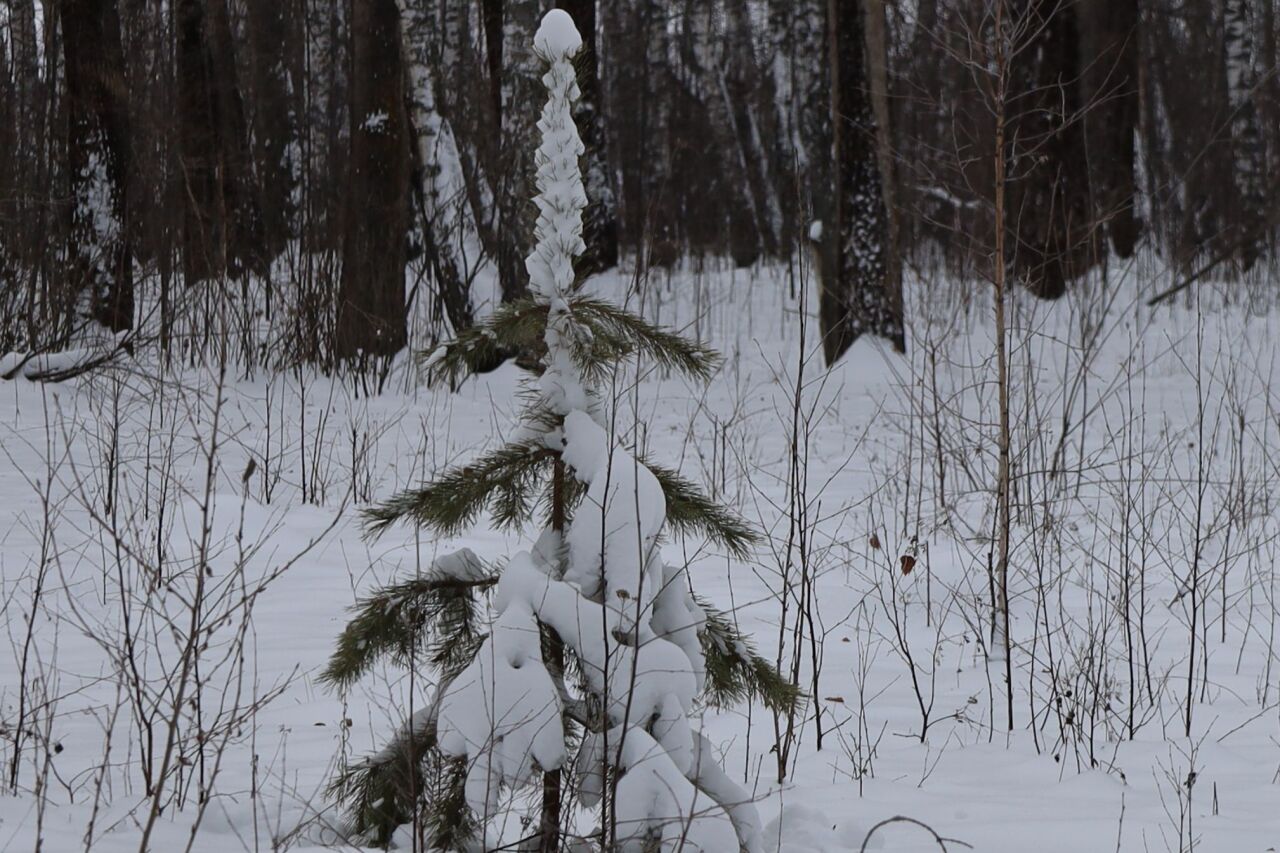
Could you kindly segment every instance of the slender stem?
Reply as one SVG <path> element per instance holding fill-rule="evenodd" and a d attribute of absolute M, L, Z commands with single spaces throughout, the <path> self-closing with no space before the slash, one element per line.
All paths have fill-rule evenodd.
<path fill-rule="evenodd" d="M 562 778 L 560 769 L 543 773 L 543 790 L 539 836 L 539 853 L 556 853 L 560 845 L 560 824 L 562 800 Z M 565 525 L 565 464 L 558 456 L 553 464 L 552 524 L 553 531 L 563 532 Z M 543 624 L 544 648 L 547 668 L 553 678 L 559 680 L 564 670 L 564 655 L 563 642 L 556 632 Z"/>
<path fill-rule="evenodd" d="M 1013 710 L 1008 585 L 1008 575 L 1010 527 L 1010 443 L 1008 354 L 1005 305 L 1006 289 L 1005 228 L 1006 157 L 1005 144 L 1006 127 L 1005 102 L 1007 92 L 1008 70 L 1004 29 L 1004 2 L 996 3 L 995 18 L 995 136 L 995 250 L 994 265 L 996 344 L 999 402 L 999 455 L 997 493 L 998 507 L 998 558 L 996 576 L 998 596 L 999 639 L 1004 657 L 1008 730 L 1014 729 Z"/>

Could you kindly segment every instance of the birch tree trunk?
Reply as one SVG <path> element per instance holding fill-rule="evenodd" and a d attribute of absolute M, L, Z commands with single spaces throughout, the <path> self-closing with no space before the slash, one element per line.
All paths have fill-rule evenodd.
<path fill-rule="evenodd" d="M 434 282 L 439 303 L 456 334 L 474 325 L 474 313 L 469 290 L 469 283 L 455 249 L 460 229 L 455 204 L 452 208 L 442 199 L 438 179 L 442 171 L 441 160 L 448 160 L 448 174 L 460 174 L 460 165 L 451 134 L 446 133 L 437 105 L 435 86 L 431 73 L 434 58 L 428 44 L 427 31 L 430 24 L 416 5 L 399 0 L 408 87 L 406 92 L 412 168 L 413 208 L 416 215 L 411 233 L 417 234 Z"/>

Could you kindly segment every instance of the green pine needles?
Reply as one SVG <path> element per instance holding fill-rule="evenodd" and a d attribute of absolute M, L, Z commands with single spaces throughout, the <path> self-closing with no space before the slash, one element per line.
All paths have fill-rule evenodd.
<path fill-rule="evenodd" d="M 519 849 L 559 850 L 575 809 L 591 811 L 600 822 L 593 845 L 618 836 L 619 812 L 643 790 L 675 807 L 687 802 L 716 803 L 742 851 L 760 850 L 759 824 L 748 798 L 714 764 L 713 750 L 693 724 L 693 711 L 755 700 L 774 710 L 793 708 L 804 697 L 761 656 L 727 616 L 691 593 L 687 569 L 665 565 L 660 554 L 663 527 L 685 537 L 704 537 L 735 558 L 747 558 L 758 536 L 750 526 L 678 473 L 612 449 L 597 388 L 627 359 L 641 359 L 699 382 L 710 381 L 720 363 L 715 352 L 586 292 L 572 273 L 574 256 L 582 251 L 581 214 L 586 202 L 576 161 L 583 151 L 568 109 L 578 94 L 569 62 L 580 42 L 567 15 L 554 10 L 540 28 L 536 48 L 548 63 L 548 101 L 539 124 L 539 244 L 528 260 L 533 297 L 503 307 L 423 358 L 430 382 L 455 385 L 508 353 L 539 365 L 531 374 L 520 439 L 364 511 L 367 529 L 374 536 L 401 522 L 438 537 L 455 537 L 485 517 L 497 528 L 515 531 L 542 527 L 537 545 L 502 565 L 487 565 L 467 549 L 438 558 L 426 571 L 376 591 L 358 602 L 321 678 L 345 691 L 382 661 L 413 671 L 433 685 L 423 705 L 380 753 L 342 768 L 330 786 L 356 841 L 387 846 L 405 824 L 414 824 L 429 849 L 456 850 L 487 844 L 485 827 L 495 808 L 517 809 L 520 797 L 497 803 L 493 790 L 522 788 L 541 804 L 527 819 L 532 832 Z M 672 849 L 657 817 L 627 812 L 625 832 L 653 850 Z M 623 662 L 642 683 L 646 709 L 635 718 L 615 694 L 628 691 Z M 610 502 L 610 476 L 599 472 L 602 458 L 630 483 L 635 497 Z M 698 817 L 687 828 L 723 848 L 726 822 Z M 636 537 L 609 538 L 620 524 L 637 524 Z M 633 512 L 620 504 L 639 502 L 643 491 L 647 506 Z M 483 718 L 505 703 L 508 710 L 486 724 Z M 600 786 L 607 777 L 615 793 L 612 804 Z"/>
<path fill-rule="evenodd" d="M 716 353 L 671 331 L 653 325 L 641 317 L 602 300 L 578 291 L 567 301 L 567 311 L 573 322 L 588 333 L 575 342 L 571 350 L 575 364 L 588 380 L 600 380 L 616 362 L 639 356 L 649 359 L 662 368 L 683 374 L 699 381 L 709 381 L 719 366 L 720 358 Z M 546 303 L 527 298 L 500 307 L 492 315 L 461 333 L 454 340 L 442 343 L 426 354 L 423 361 L 429 383 L 455 386 L 467 376 L 483 370 L 507 353 L 518 352 L 535 362 L 546 355 L 545 332 L 549 310 Z"/>

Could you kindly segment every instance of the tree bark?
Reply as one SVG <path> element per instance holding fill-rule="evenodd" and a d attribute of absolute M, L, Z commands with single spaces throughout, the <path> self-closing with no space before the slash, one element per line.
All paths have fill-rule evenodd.
<path fill-rule="evenodd" d="M 502 84 L 504 60 L 504 0 L 480 0 L 481 10 L 481 22 L 485 46 L 486 65 L 488 76 L 490 106 L 497 128 L 501 125 L 503 106 Z"/>
<path fill-rule="evenodd" d="M 89 289 L 91 317 L 108 329 L 118 332 L 132 328 L 134 308 L 132 256 L 126 210 L 132 158 L 128 108 L 119 18 L 115 0 L 63 0 L 61 10 L 66 83 L 68 172 L 71 177 L 71 254 L 76 293 Z"/>
<path fill-rule="evenodd" d="M 406 263 L 411 167 L 410 137 L 406 109 L 405 72 L 396 0 L 360 0 L 353 5 L 350 131 L 351 147 L 335 352 L 344 359 L 392 356 L 405 347 L 407 341 L 404 272 Z"/>
<path fill-rule="evenodd" d="M 1009 61 L 1011 82 L 1009 126 L 1009 225 L 1016 239 L 1010 260 L 1012 270 L 1026 288 L 1041 298 L 1056 299 L 1064 295 L 1068 284 L 1099 260 L 1091 211 L 1089 163 L 1081 118 L 1079 58 L 1080 44 L 1076 4 L 1047 0 L 1025 0 L 1016 19 L 1018 27 L 1033 41 L 1018 48 Z"/>
<path fill-rule="evenodd" d="M 1087 16 L 1090 28 L 1086 67 L 1087 90 L 1089 98 L 1085 119 L 1090 149 L 1090 174 L 1096 176 L 1094 188 L 1097 221 L 1105 225 L 1112 248 L 1119 257 L 1127 259 L 1133 255 L 1139 235 L 1139 224 L 1134 206 L 1136 191 L 1136 146 L 1139 118 L 1139 17 L 1138 0 L 1090 0 Z"/>
<path fill-rule="evenodd" d="M 298 166 L 293 155 L 298 137 L 296 129 L 297 118 L 290 95 L 289 63 L 301 48 L 296 25 L 291 26 L 290 18 L 297 13 L 297 5 L 289 0 L 247 0 L 250 54 L 254 155 L 258 170 L 263 245 L 269 256 L 274 257 L 280 253 L 291 234 L 295 211 L 294 194 Z"/>
<path fill-rule="evenodd" d="M 833 222 L 824 224 L 825 259 L 821 265 L 820 323 L 826 363 L 831 366 L 864 332 L 887 338 L 898 352 L 906 351 L 900 282 L 896 285 L 888 279 L 889 223 L 880 159 L 877 124 L 869 85 L 864 11 L 860 0 L 828 0 L 829 59 L 832 69 L 831 104 L 836 196 Z"/>
<path fill-rule="evenodd" d="M 876 141 L 876 153 L 880 171 L 887 226 L 885 261 L 885 289 L 898 315 L 902 315 L 902 274 L 899 199 L 893 147 L 889 87 L 889 42 L 886 0 L 866 0 L 866 48 L 870 95 L 877 128 Z"/>
<path fill-rule="evenodd" d="M 1225 0 L 1224 16 L 1226 72 L 1231 122 L 1231 144 L 1234 178 L 1239 194 L 1236 221 L 1239 264 L 1244 270 L 1250 269 L 1262 254 L 1265 237 L 1265 156 L 1260 129 L 1256 99 L 1257 78 L 1254 69 L 1254 45 L 1252 33 L 1255 29 L 1246 0 Z"/>
<path fill-rule="evenodd" d="M 184 272 L 188 285 L 227 274 L 238 276 L 251 269 L 262 274 L 264 256 L 249 139 L 236 71 L 230 25 L 225 0 L 177 0 L 178 101 L 181 172 L 177 179 L 183 184 L 185 204 L 183 244 Z"/>
<path fill-rule="evenodd" d="M 524 260 L 533 245 L 534 214 L 532 206 L 534 166 L 533 158 L 536 147 L 537 94 L 541 88 L 539 61 L 533 51 L 533 36 L 540 24 L 540 0 L 502 0 L 504 45 L 502 54 L 499 162 L 492 178 L 498 192 L 494 200 L 497 216 L 497 247 L 496 262 L 503 302 L 510 302 L 524 297 L 529 289 Z"/>

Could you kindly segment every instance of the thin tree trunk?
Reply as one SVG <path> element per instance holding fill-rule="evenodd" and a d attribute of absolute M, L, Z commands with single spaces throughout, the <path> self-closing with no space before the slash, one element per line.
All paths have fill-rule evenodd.
<path fill-rule="evenodd" d="M 893 146 L 888 74 L 889 48 L 886 14 L 886 0 L 866 0 L 866 46 L 871 100 L 876 122 L 876 152 L 881 175 L 887 227 L 887 238 L 885 256 L 885 293 L 891 309 L 899 318 L 903 316 L 903 306 L 900 222 L 894 151 Z"/>
<path fill-rule="evenodd" d="M 756 107 L 759 100 L 758 91 L 764 79 L 756 59 L 752 25 L 747 4 L 743 2 L 730 2 L 727 9 L 728 39 L 727 64 L 722 75 L 727 99 L 726 110 L 732 120 L 735 139 L 743 169 L 745 188 L 754 208 L 759 240 L 764 253 L 775 256 L 780 250 L 782 235 L 781 210 L 771 170 L 771 162 L 761 130 L 761 117 Z"/>
<path fill-rule="evenodd" d="M 994 214 L 994 249 L 993 268 L 999 419 L 997 489 L 997 535 L 998 547 L 995 577 L 997 596 L 993 633 L 993 649 L 1003 659 L 1008 730 L 1013 731 L 1013 709 L 1010 619 L 1008 587 L 1009 583 L 1011 468 L 1010 406 L 1006 306 L 1008 264 L 1006 243 L 1008 211 L 1006 201 L 1009 167 L 1006 132 L 1010 79 L 1009 62 L 1012 49 L 1006 42 L 1005 0 L 996 0 L 994 78 L 991 102 L 995 112 Z"/>
<path fill-rule="evenodd" d="M 543 794 L 541 804 L 538 853 L 559 853 L 561 834 L 561 817 L 563 793 L 562 771 L 558 769 L 543 773 Z M 558 457 L 553 464 L 552 487 L 552 510 L 551 527 L 559 534 L 563 534 L 567 520 L 565 484 L 566 470 L 564 461 Z M 565 661 L 563 641 L 553 628 L 543 625 L 541 641 L 548 672 L 557 683 L 562 681 Z"/>
<path fill-rule="evenodd" d="M 481 12 L 481 22 L 485 46 L 485 54 L 488 77 L 490 106 L 495 124 L 495 128 L 501 126 L 503 106 L 502 84 L 504 60 L 504 0 L 480 0 Z"/>
<path fill-rule="evenodd" d="M 528 281 L 524 260 L 533 245 L 532 237 L 534 218 L 529 200 L 533 194 L 533 153 L 536 148 L 535 128 L 538 115 L 536 93 L 540 87 L 539 63 L 532 49 L 532 37 L 539 25 L 540 0 L 502 0 L 504 43 L 502 57 L 499 160 L 493 182 L 498 189 L 494 201 L 497 218 L 497 254 L 495 258 L 503 301 L 510 302 L 526 296 Z"/>

